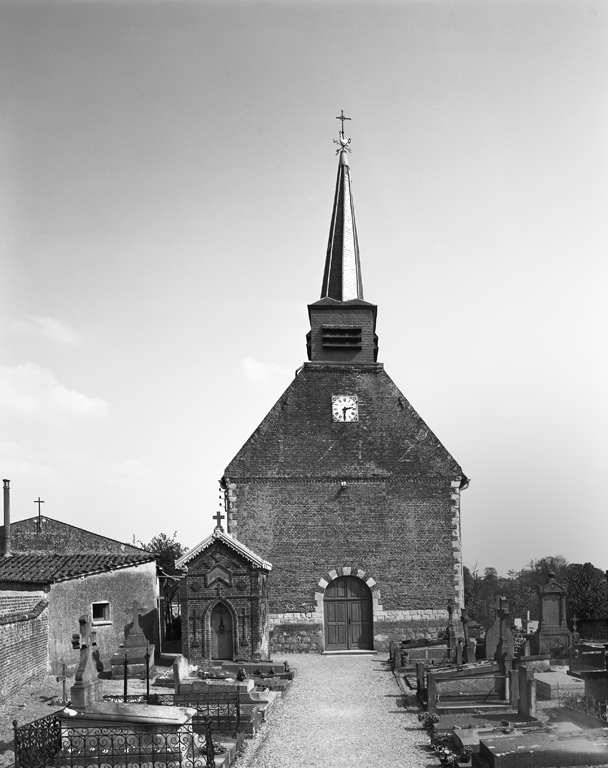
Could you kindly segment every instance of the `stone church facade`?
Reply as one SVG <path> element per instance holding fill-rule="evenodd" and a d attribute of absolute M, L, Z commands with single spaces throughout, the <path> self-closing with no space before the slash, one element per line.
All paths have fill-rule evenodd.
<path fill-rule="evenodd" d="M 342 144 L 321 298 L 308 307 L 311 328 L 307 338 L 308 358 L 282 396 L 227 467 L 224 476 L 228 533 L 273 565 L 268 594 L 271 650 L 330 651 L 383 649 L 392 638 L 435 637 L 444 632 L 448 619 L 447 605 L 463 606 L 460 512 L 460 494 L 468 482 L 462 470 L 377 361 L 376 306 L 364 301 L 348 159 L 341 131 Z"/>

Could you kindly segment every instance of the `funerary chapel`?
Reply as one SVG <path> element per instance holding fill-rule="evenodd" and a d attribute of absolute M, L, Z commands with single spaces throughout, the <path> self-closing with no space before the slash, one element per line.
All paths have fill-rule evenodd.
<path fill-rule="evenodd" d="M 222 546 L 247 567 L 255 567 L 255 557 L 268 568 L 263 572 L 270 651 L 363 651 L 386 648 L 391 638 L 437 637 L 448 624 L 448 606 L 463 607 L 460 507 L 460 495 L 468 482 L 461 468 L 388 375 L 378 357 L 377 306 L 364 299 L 348 154 L 350 147 L 342 129 L 339 142 L 337 178 L 320 299 L 308 305 L 310 329 L 306 337 L 307 362 L 226 468 L 221 483 L 225 493 L 226 531 L 218 524 L 215 546 Z M 184 566 L 201 550 L 200 546 L 184 557 Z"/>

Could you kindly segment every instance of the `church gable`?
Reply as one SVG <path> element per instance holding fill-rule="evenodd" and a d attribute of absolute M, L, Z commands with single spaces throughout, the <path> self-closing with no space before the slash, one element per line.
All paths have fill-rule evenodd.
<path fill-rule="evenodd" d="M 444 476 L 456 477 L 462 475 L 461 468 L 414 409 L 380 365 L 362 366 L 346 366 L 306 364 L 289 387 L 226 469 L 226 477 L 346 477 L 410 478 Z M 358 407 L 357 422 L 341 423 L 332 420 L 332 395 L 355 396 Z"/>

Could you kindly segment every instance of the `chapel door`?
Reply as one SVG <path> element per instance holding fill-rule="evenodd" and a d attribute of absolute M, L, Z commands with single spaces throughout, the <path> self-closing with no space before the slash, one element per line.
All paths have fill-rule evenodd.
<path fill-rule="evenodd" d="M 372 603 L 371 592 L 363 581 L 354 577 L 346 576 L 334 580 L 326 589 L 324 598 L 325 618 L 325 650 L 369 650 L 373 649 L 372 634 Z"/>
<path fill-rule="evenodd" d="M 232 617 L 226 606 L 219 602 L 214 608 L 211 614 L 211 659 L 232 659 L 234 654 L 233 645 Z"/>

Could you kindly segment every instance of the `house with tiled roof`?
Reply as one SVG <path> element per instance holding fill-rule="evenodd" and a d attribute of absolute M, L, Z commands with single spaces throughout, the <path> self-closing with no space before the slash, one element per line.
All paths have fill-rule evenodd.
<path fill-rule="evenodd" d="M 139 623 L 151 644 L 156 643 L 158 634 L 158 591 L 155 555 L 139 548 L 48 517 L 37 516 L 8 524 L 0 529 L 0 692 L 14 688 L 10 679 L 16 672 L 20 681 L 42 673 L 61 674 L 65 663 L 70 671 L 78 664 L 78 652 L 72 649 L 72 635 L 78 631 L 79 616 L 90 615 L 96 635 L 97 648 L 95 654 L 99 671 L 110 671 L 110 658 L 117 652 L 133 622 L 133 603 L 137 602 L 139 609 Z"/>

